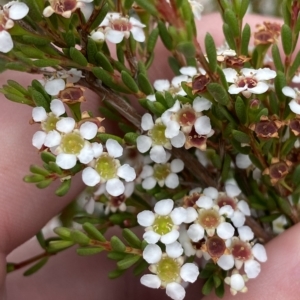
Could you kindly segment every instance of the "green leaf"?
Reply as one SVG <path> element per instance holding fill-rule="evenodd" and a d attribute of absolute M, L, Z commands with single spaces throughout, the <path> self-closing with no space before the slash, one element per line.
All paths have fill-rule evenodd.
<path fill-rule="evenodd" d="M 272 55 L 273 61 L 275 66 L 278 71 L 284 72 L 284 66 L 283 66 L 280 54 L 279 49 L 277 45 L 278 44 L 273 44 L 272 49 Z"/>
<path fill-rule="evenodd" d="M 289 73 L 288 71 L 289 77 L 290 78 L 292 78 L 293 77 L 300 66 L 300 51 L 299 51 L 296 56 L 290 68 L 289 69 Z"/>
<path fill-rule="evenodd" d="M 76 43 L 75 36 L 75 32 L 74 34 L 73 30 L 69 30 L 65 33 L 62 33 L 64 39 L 68 47 L 75 47 Z"/>
<path fill-rule="evenodd" d="M 116 269 L 116 270 L 109 272 L 108 276 L 110 279 L 114 279 L 119 277 L 123 274 L 125 270 Z"/>
<path fill-rule="evenodd" d="M 102 143 L 107 143 L 105 142 L 109 139 L 112 139 L 116 141 L 120 144 L 122 145 L 123 144 L 123 140 L 119 137 L 111 134 L 102 133 L 98 133 L 97 135 L 98 139 L 99 137 Z"/>
<path fill-rule="evenodd" d="M 65 240 L 70 240 L 71 236 L 71 232 L 72 232 L 69 228 L 65 227 L 55 227 L 53 231 L 60 237 Z"/>
<path fill-rule="evenodd" d="M 202 294 L 207 295 L 209 295 L 211 292 L 214 286 L 214 281 L 212 276 L 210 277 L 209 277 L 205 283 L 202 288 Z"/>
<path fill-rule="evenodd" d="M 69 180 L 65 180 L 61 183 L 59 187 L 55 192 L 56 195 L 61 197 L 67 194 L 71 186 L 71 179 L 67 179 Z"/>
<path fill-rule="evenodd" d="M 217 54 L 214 40 L 212 36 L 208 33 L 207 33 L 205 37 L 205 47 L 209 63 L 210 69 L 210 71 L 215 72 L 216 72 L 217 66 Z"/>
<path fill-rule="evenodd" d="M 126 228 L 122 230 L 122 235 L 126 241 L 131 247 L 140 249 L 141 247 L 141 241 L 130 229 Z"/>
<path fill-rule="evenodd" d="M 35 90 L 32 90 L 31 93 L 32 98 L 37 107 L 42 107 L 48 112 L 50 112 L 50 103 L 44 97 L 41 93 Z"/>
<path fill-rule="evenodd" d="M 139 135 L 139 134 L 133 132 L 129 132 L 125 134 L 124 139 L 125 142 L 130 145 L 136 145 L 136 141 Z"/>
<path fill-rule="evenodd" d="M 32 175 L 28 175 L 23 178 L 24 182 L 31 183 L 35 183 L 40 182 L 44 180 L 45 180 L 45 179 L 44 175 L 36 174 Z"/>
<path fill-rule="evenodd" d="M 134 2 L 134 0 L 124 0 L 124 8 L 128 10 L 131 9 L 132 6 Z"/>
<path fill-rule="evenodd" d="M 125 253 L 112 251 L 108 253 L 107 256 L 110 259 L 118 261 L 124 259 L 122 258 L 126 257 L 127 254 Z"/>
<path fill-rule="evenodd" d="M 5 96 L 8 100 L 19 103 L 28 105 L 33 106 L 34 106 L 34 105 L 33 101 L 27 99 L 23 96 L 19 96 L 14 94 L 5 94 Z"/>
<path fill-rule="evenodd" d="M 229 25 L 225 23 L 223 23 L 223 32 L 227 42 L 230 48 L 230 49 L 235 50 L 236 50 L 236 47 L 234 39 L 232 35 L 232 32 Z"/>
<path fill-rule="evenodd" d="M 218 286 L 215 290 L 215 294 L 220 298 L 222 298 L 224 296 L 225 290 L 224 286 L 224 282 L 221 282 L 220 286 Z"/>
<path fill-rule="evenodd" d="M 281 34 L 282 46 L 284 51 L 286 55 L 290 55 L 292 53 L 293 49 L 292 41 L 293 43 L 292 31 L 290 27 L 286 24 L 283 24 L 281 28 Z"/>
<path fill-rule="evenodd" d="M 121 252 L 125 252 L 126 248 L 126 246 L 124 244 L 118 237 L 114 236 L 111 239 L 111 246 L 114 251 Z"/>
<path fill-rule="evenodd" d="M 109 73 L 113 73 L 114 71 L 114 69 L 109 60 L 103 53 L 99 51 L 98 53 L 97 51 L 95 58 L 98 64 L 99 65 L 105 70 L 109 72 Z"/>
<path fill-rule="evenodd" d="M 179 75 L 181 74 L 180 72 L 180 68 L 181 68 L 180 64 L 177 60 L 177 59 L 172 56 L 168 57 L 168 62 L 171 68 L 175 75 Z"/>
<path fill-rule="evenodd" d="M 55 173 L 61 175 L 63 174 L 63 172 L 58 165 L 54 162 L 49 162 L 48 167 L 49 165 L 49 169 L 53 171 Z"/>
<path fill-rule="evenodd" d="M 298 165 L 295 169 L 292 177 L 293 183 L 296 186 L 300 185 L 300 165 Z"/>
<path fill-rule="evenodd" d="M 297 139 L 297 137 L 291 137 L 286 141 L 285 141 L 283 146 L 282 147 L 281 152 L 281 156 L 283 157 L 288 155 L 293 148 L 294 150 L 294 145 Z"/>
<path fill-rule="evenodd" d="M 90 241 L 90 238 L 84 233 L 78 230 L 74 230 L 73 232 L 72 230 L 70 237 L 74 242 L 79 244 L 82 245 L 88 245 Z"/>
<path fill-rule="evenodd" d="M 95 248 L 91 248 L 87 247 L 88 248 L 80 247 L 82 248 L 77 248 L 76 251 L 78 255 L 83 256 L 88 256 L 97 254 L 103 251 L 105 249 L 100 247 Z"/>
<path fill-rule="evenodd" d="M 105 242 L 106 240 L 104 236 L 102 234 L 95 226 L 90 223 L 87 222 L 83 224 L 83 228 L 86 232 L 90 238 L 95 239 L 102 242 Z"/>
<path fill-rule="evenodd" d="M 259 220 L 262 222 L 266 223 L 270 223 L 272 222 L 279 217 L 282 216 L 282 213 L 275 213 L 268 215 L 259 217 Z"/>
<path fill-rule="evenodd" d="M 227 92 L 220 84 L 216 83 L 210 83 L 207 85 L 207 89 L 212 96 L 213 96 L 216 101 L 222 105 L 226 105 L 225 106 L 229 103 L 229 97 Z"/>
<path fill-rule="evenodd" d="M 241 54 L 247 56 L 248 56 L 249 43 L 251 36 L 251 29 L 248 23 L 246 23 L 244 27 L 242 32 L 241 43 Z"/>
<path fill-rule="evenodd" d="M 180 52 L 187 58 L 195 57 L 196 53 L 195 47 L 193 43 L 191 42 L 179 42 L 177 46 L 177 50 Z M 213 54 L 209 54 L 212 55 L 213 57 Z M 210 46 L 212 46 L 211 44 Z"/>
<path fill-rule="evenodd" d="M 31 165 L 30 168 L 30 172 L 31 172 L 35 174 L 39 174 L 45 176 L 51 175 L 50 174 L 47 170 L 43 169 L 40 167 L 36 165 Z"/>
<path fill-rule="evenodd" d="M 141 91 L 147 95 L 153 94 L 154 92 L 151 84 L 147 77 L 143 73 L 139 73 L 141 74 L 138 74 L 138 84 Z"/>
<path fill-rule="evenodd" d="M 22 2 L 26 3 L 29 8 L 29 10 L 28 14 L 33 21 L 40 22 L 43 18 L 43 14 L 42 14 L 44 7 L 44 2 L 40 0 L 23 0 Z"/>
<path fill-rule="evenodd" d="M 48 257 L 45 257 L 40 260 L 35 264 L 23 273 L 23 276 L 29 276 L 35 273 L 39 270 L 47 263 L 48 259 Z"/>
<path fill-rule="evenodd" d="M 166 26 L 164 22 L 160 21 L 158 21 L 158 27 L 160 36 L 163 43 L 168 50 L 172 50 L 173 48 L 173 43 L 171 35 L 170 35 Z M 146 2 L 148 1 L 144 1 L 142 2 Z"/>
<path fill-rule="evenodd" d="M 142 0 L 136 0 L 135 2 L 147 12 L 150 14 L 155 15 L 153 16 L 158 16 L 158 13 L 155 7 L 151 2 Z"/>
<path fill-rule="evenodd" d="M 93 39 L 89 38 L 88 37 L 87 48 L 87 55 L 88 61 L 92 63 L 93 64 L 97 64 L 96 59 L 96 55 L 98 52 L 97 46 L 95 41 Z"/>
<path fill-rule="evenodd" d="M 145 260 L 140 260 L 140 262 L 138 262 L 133 271 L 133 273 L 136 277 L 137 276 L 141 274 L 146 270 L 149 265 Z"/>
<path fill-rule="evenodd" d="M 90 32 L 99 26 L 99 24 L 101 24 L 108 12 L 109 12 L 110 8 L 109 4 L 106 2 L 101 8 L 98 13 L 98 14 L 89 28 L 89 30 Z"/>
<path fill-rule="evenodd" d="M 52 153 L 44 151 L 45 152 L 41 152 L 41 158 L 44 162 L 48 164 L 50 162 L 55 162 L 56 160 L 56 158 Z"/>
<path fill-rule="evenodd" d="M 73 241 L 69 241 L 61 240 L 59 241 L 51 241 L 49 244 L 48 251 L 51 252 L 57 252 L 68 248 L 74 245 L 74 243 Z"/>
<path fill-rule="evenodd" d="M 30 44 L 32 44 L 38 47 L 40 46 L 44 46 L 49 45 L 50 41 L 50 40 L 42 38 L 41 36 L 35 36 L 27 35 L 23 35 L 22 38 L 24 43 L 32 45 Z"/>
<path fill-rule="evenodd" d="M 139 91 L 139 89 L 135 81 L 132 77 L 131 75 L 124 71 L 121 72 L 121 77 L 123 82 L 125 85 L 126 86 L 134 93 L 138 93 Z"/>
<path fill-rule="evenodd" d="M 246 124 L 247 120 L 247 109 L 245 104 L 244 103 L 243 99 L 239 96 L 238 96 L 235 103 L 235 108 L 236 114 L 242 124 Z"/>
<path fill-rule="evenodd" d="M 249 156 L 250 159 L 255 166 L 261 170 L 263 170 L 263 167 L 258 158 L 254 155 L 250 153 Z"/>
<path fill-rule="evenodd" d="M 221 285 L 222 281 L 218 275 L 213 275 L 213 279 L 215 288 L 217 288 Z"/>
<path fill-rule="evenodd" d="M 159 35 L 159 31 L 158 27 L 157 27 L 153 29 L 150 34 L 147 40 L 147 51 L 148 53 L 152 53 L 153 52 Z"/>
<path fill-rule="evenodd" d="M 231 31 L 231 33 L 235 38 L 239 36 L 239 26 L 238 21 L 234 12 L 230 9 L 226 9 L 224 15 L 224 19 L 226 23 L 229 27 Z"/>
<path fill-rule="evenodd" d="M 39 231 L 36 235 L 37 240 L 40 246 L 44 249 L 46 248 L 46 244 L 44 236 L 42 232 L 43 231 Z"/>
<path fill-rule="evenodd" d="M 70 50 L 70 54 L 69 52 L 71 59 L 72 57 L 72 60 L 81 66 L 87 66 L 88 62 L 84 55 L 78 50 L 74 47 L 71 47 Z"/>
<path fill-rule="evenodd" d="M 240 4 L 239 13 L 239 18 L 241 21 L 244 17 L 246 13 L 250 3 L 250 0 L 241 0 Z"/>
<path fill-rule="evenodd" d="M 123 270 L 127 269 L 133 265 L 141 259 L 141 257 L 137 255 L 135 255 L 129 254 L 123 259 L 117 262 L 117 265 L 119 269 Z"/>
<path fill-rule="evenodd" d="M 246 144 L 250 143 L 250 139 L 248 135 L 245 133 L 237 130 L 233 130 L 232 135 L 234 139 L 241 143 Z"/>
<path fill-rule="evenodd" d="M 13 80 L 9 79 L 7 82 L 9 86 L 10 86 L 17 90 L 22 94 L 28 96 L 29 94 L 27 90 L 28 89 L 26 89 L 21 85 L 17 82 Z"/>
<path fill-rule="evenodd" d="M 257 122 L 259 122 L 261 117 L 264 116 L 268 116 L 268 109 L 267 108 L 263 108 L 258 114 L 257 112 L 256 121 Z"/>

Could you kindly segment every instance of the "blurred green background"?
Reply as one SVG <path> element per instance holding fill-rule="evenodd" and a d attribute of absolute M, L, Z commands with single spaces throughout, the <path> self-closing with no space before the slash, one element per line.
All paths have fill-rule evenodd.
<path fill-rule="evenodd" d="M 251 12 L 266 15 L 280 16 L 281 15 L 280 11 L 280 7 L 282 0 L 251 0 Z M 217 9 L 217 0 L 202 0 L 198 1 L 204 6 L 204 13 L 208 13 Z M 8 2 L 10 2 L 6 0 L 0 0 L 0 4 L 4 4 Z"/>

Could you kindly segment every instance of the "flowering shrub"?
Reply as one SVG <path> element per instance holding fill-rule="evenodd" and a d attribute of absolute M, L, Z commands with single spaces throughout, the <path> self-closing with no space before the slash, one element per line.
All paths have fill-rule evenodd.
<path fill-rule="evenodd" d="M 223 297 L 225 286 L 234 294 L 247 292 L 247 282 L 259 276 L 267 255 L 264 244 L 276 234 L 299 222 L 300 170 L 299 164 L 300 106 L 299 78 L 300 54 L 296 49 L 299 32 L 299 1 L 283 0 L 284 24 L 266 22 L 258 25 L 253 33 L 244 19 L 250 0 L 218 1 L 223 19 L 224 45 L 216 45 L 210 33 L 205 34 L 204 49 L 197 39 L 196 19 L 200 19 L 203 8 L 201 0 L 136 0 L 115 1 L 97 0 L 22 0 L 9 2 L 0 9 L 0 63 L 2 71 L 13 70 L 42 75 L 41 80 L 33 80 L 28 88 L 11 79 L 0 90 L 8 100 L 33 107 L 30 123 L 37 128 L 32 138 L 32 145 L 38 150 L 44 166 L 32 165 L 24 181 L 36 184 L 38 188 L 46 188 L 55 181 L 61 181 L 56 193 L 60 197 L 68 193 L 74 176 L 80 172 L 85 189 L 75 202 L 81 207 L 75 211 L 68 207 L 61 217 L 62 226 L 67 224 L 64 215 L 76 222 L 76 229 L 63 226 L 55 229 L 56 239 L 43 240 L 43 249 L 51 255 L 77 244 L 78 255 L 94 255 L 107 250 L 109 258 L 116 260 L 117 268 L 108 275 L 112 278 L 120 276 L 131 266 L 144 286 L 155 289 L 163 288 L 171 299 L 181 300 L 185 297 L 187 284 L 204 279 L 202 293 L 207 296 L 213 289 L 219 297 Z M 152 82 L 149 78 L 148 70 L 156 59 L 155 47 L 159 38 L 171 55 L 166 59 L 174 73 L 173 78 L 157 78 Z M 85 90 L 89 90 L 99 95 L 99 116 L 82 109 L 82 102 L 90 101 Z M 111 226 L 122 227 L 123 242 L 117 235 L 107 240 L 103 234 Z M 139 237 L 129 229 L 140 225 L 145 232 Z M 37 271 L 44 263 L 38 260 L 29 272 Z M 282 44 L 283 52 L 278 49 L 279 40 Z M 9 264 L 9 270 L 14 271 L 14 264 Z"/>

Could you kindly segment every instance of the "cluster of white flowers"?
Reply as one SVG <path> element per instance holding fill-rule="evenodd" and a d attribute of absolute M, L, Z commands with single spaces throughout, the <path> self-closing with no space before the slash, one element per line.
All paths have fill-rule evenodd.
<path fill-rule="evenodd" d="M 11 1 L 6 4 L 0 10 L 0 52 L 7 53 L 13 49 L 13 41 L 11 37 L 11 36 L 7 30 L 11 29 L 14 25 L 14 20 L 20 20 L 26 16 L 28 14 L 29 10 L 28 6 L 25 3 L 16 1 Z"/>
<path fill-rule="evenodd" d="M 154 211 L 143 211 L 137 215 L 139 225 L 145 227 L 144 239 L 148 244 L 143 253 L 144 258 L 150 265 L 150 271 L 157 275 L 144 275 L 141 279 L 141 283 L 152 288 L 163 287 L 172 299 L 183 299 L 185 294 L 184 290 L 180 283 L 184 282 L 194 282 L 199 274 L 198 267 L 194 264 L 183 264 L 186 257 L 192 256 L 203 257 L 205 261 L 211 260 L 228 273 L 224 283 L 229 284 L 232 294 L 247 291 L 245 283 L 248 279 L 256 278 L 261 270 L 260 263 L 267 260 L 266 252 L 264 246 L 254 241 L 254 234 L 250 227 L 245 225 L 246 217 L 250 215 L 250 209 L 246 201 L 237 199 L 241 192 L 236 184 L 228 182 L 225 186 L 225 192 L 221 192 L 210 186 L 201 192 L 200 188 L 194 189 L 183 200 L 183 207 L 175 207 L 172 199 L 159 200 L 154 207 Z M 165 246 L 165 254 L 157 244 L 160 240 Z M 185 277 L 181 275 L 183 267 L 190 276 Z M 165 271 L 173 269 L 169 273 Z"/>

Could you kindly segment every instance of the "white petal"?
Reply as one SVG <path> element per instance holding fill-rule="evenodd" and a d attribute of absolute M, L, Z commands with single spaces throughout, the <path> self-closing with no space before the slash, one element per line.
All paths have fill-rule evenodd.
<path fill-rule="evenodd" d="M 218 236 L 222 238 L 223 239 L 228 239 L 232 237 L 233 237 L 234 233 L 234 228 L 230 223 L 224 222 L 217 227 L 217 232 Z"/>
<path fill-rule="evenodd" d="M 119 179 L 117 178 L 112 178 L 114 179 L 109 179 L 106 184 L 106 189 L 109 194 L 116 197 L 124 193 L 125 189 L 124 183 Z"/>
<path fill-rule="evenodd" d="M 59 145 L 61 141 L 61 135 L 55 130 L 53 130 L 48 132 L 44 143 L 46 147 L 54 147 Z"/>
<path fill-rule="evenodd" d="M 125 185 L 125 189 L 124 194 L 126 198 L 129 198 L 133 193 L 135 189 L 135 183 L 133 182 L 126 182 Z"/>
<path fill-rule="evenodd" d="M 149 244 L 156 244 L 159 240 L 161 236 L 162 235 L 160 235 L 155 232 L 151 230 L 147 231 L 143 234 L 143 239 Z"/>
<path fill-rule="evenodd" d="M 249 260 L 244 263 L 244 267 L 245 273 L 246 273 L 248 278 L 256 278 L 259 274 L 261 270 L 261 268 L 260 263 L 254 260 Z"/>
<path fill-rule="evenodd" d="M 63 169 L 69 169 L 73 168 L 76 164 L 77 159 L 75 155 L 71 154 L 61 153 L 56 157 L 56 164 Z"/>
<path fill-rule="evenodd" d="M 95 123 L 87 121 L 88 122 L 85 122 L 81 125 L 79 130 L 81 135 L 83 138 L 88 140 L 92 139 L 96 136 L 98 129 L 97 125 Z"/>
<path fill-rule="evenodd" d="M 7 53 L 11 50 L 13 49 L 13 42 L 11 36 L 7 31 L 3 30 L 1 31 L 0 32 L 0 52 Z"/>
<path fill-rule="evenodd" d="M 166 246 L 166 252 L 168 256 L 172 258 L 176 258 L 180 257 L 183 253 L 183 249 L 181 244 L 179 242 L 175 241 L 174 243 L 168 244 Z"/>
<path fill-rule="evenodd" d="M 143 188 L 147 190 L 149 190 L 155 187 L 155 186 L 157 182 L 155 178 L 151 176 L 152 177 L 149 177 L 144 180 L 143 179 L 142 186 Z"/>
<path fill-rule="evenodd" d="M 92 33 L 90 37 L 95 41 L 104 41 L 105 39 L 105 34 L 104 36 L 103 32 L 99 31 L 95 31 L 97 32 Z"/>
<path fill-rule="evenodd" d="M 240 154 L 241 153 L 237 154 L 236 159 L 236 164 L 238 168 L 243 169 L 247 169 L 251 164 L 252 166 L 252 163 L 248 155 Z"/>
<path fill-rule="evenodd" d="M 242 68 L 240 72 L 246 77 L 251 77 L 257 73 L 257 70 L 256 70 L 252 68 Z"/>
<path fill-rule="evenodd" d="M 196 201 L 196 205 L 201 208 L 210 209 L 213 205 L 213 201 L 210 197 L 204 196 L 200 196 L 200 198 Z"/>
<path fill-rule="evenodd" d="M 222 206 L 219 210 L 219 214 L 221 215 L 225 215 L 229 218 L 231 218 L 233 216 L 234 212 L 233 208 L 229 205 L 226 205 Z"/>
<path fill-rule="evenodd" d="M 162 252 L 161 248 L 158 245 L 154 244 L 150 244 L 146 246 L 143 252 L 143 258 L 150 264 L 154 264 L 160 261 L 161 260 Z"/>
<path fill-rule="evenodd" d="M 169 80 L 157 80 L 155 81 L 154 81 L 153 85 L 155 89 L 155 90 L 160 91 L 165 91 L 169 89 L 170 88 L 170 84 Z"/>
<path fill-rule="evenodd" d="M 171 141 L 172 146 L 174 146 L 176 148 L 180 148 L 184 146 L 186 139 L 184 133 L 180 131 L 178 135 L 172 138 Z"/>
<path fill-rule="evenodd" d="M 143 115 L 142 118 L 141 122 L 141 126 L 143 130 L 147 131 L 153 128 L 154 124 L 152 116 L 148 113 L 147 113 Z"/>
<path fill-rule="evenodd" d="M 174 205 L 174 201 L 170 199 L 164 199 L 166 200 L 161 200 L 156 203 L 154 207 L 155 214 L 156 213 L 160 215 L 163 216 L 169 215 L 172 210 Z"/>
<path fill-rule="evenodd" d="M 205 135 L 209 134 L 212 128 L 211 125 L 209 117 L 205 116 L 202 116 L 198 118 L 197 119 L 194 126 L 195 126 L 195 131 L 200 135 Z"/>
<path fill-rule="evenodd" d="M 150 288 L 153 288 L 158 289 L 161 285 L 161 281 L 157 275 L 150 274 L 146 274 L 142 276 L 140 280 L 141 284 Z"/>
<path fill-rule="evenodd" d="M 136 178 L 136 174 L 134 168 L 132 168 L 129 164 L 125 164 L 120 167 L 119 167 L 117 171 L 117 175 L 122 178 L 127 182 L 131 182 L 132 181 Z"/>
<path fill-rule="evenodd" d="M 204 228 L 198 224 L 192 224 L 187 231 L 187 233 L 190 238 L 193 242 L 197 242 L 203 238 L 204 236 Z"/>
<path fill-rule="evenodd" d="M 237 73 L 236 70 L 235 70 L 231 68 L 226 68 L 222 70 L 224 71 L 223 72 L 226 78 L 227 82 L 233 83 L 237 77 Z"/>
<path fill-rule="evenodd" d="M 199 96 L 195 98 L 193 102 L 193 109 L 197 112 L 201 112 L 205 110 L 209 110 L 211 108 L 212 104 L 209 100 L 203 97 L 199 97 Z"/>
<path fill-rule="evenodd" d="M 184 164 L 182 160 L 180 159 L 175 159 L 173 160 L 172 161 L 170 167 L 172 172 L 174 173 L 178 173 L 182 171 L 184 168 Z"/>
<path fill-rule="evenodd" d="M 150 152 L 150 157 L 154 162 L 159 163 L 164 163 L 166 160 L 166 152 L 163 146 L 157 145 L 153 147 L 152 148 Z"/>
<path fill-rule="evenodd" d="M 229 86 L 228 92 L 231 94 L 237 94 L 245 90 L 247 90 L 247 86 L 241 87 L 239 87 L 235 84 L 231 84 L 233 85 Z"/>
<path fill-rule="evenodd" d="M 286 86 L 282 89 L 282 93 L 286 96 L 294 99 L 294 97 L 295 99 L 297 95 L 294 89 L 290 87 Z"/>
<path fill-rule="evenodd" d="M 93 197 L 90 197 L 90 198 L 84 206 L 84 210 L 85 209 L 87 213 L 92 214 L 94 211 L 95 205 L 95 201 Z"/>
<path fill-rule="evenodd" d="M 170 216 L 172 220 L 175 225 L 179 225 L 185 222 L 187 214 L 186 211 L 186 209 L 182 207 L 176 207 L 178 208 L 174 208 L 174 209 L 170 214 Z"/>
<path fill-rule="evenodd" d="M 255 94 L 260 94 L 264 93 L 269 89 L 269 85 L 267 83 L 263 82 L 258 82 L 256 86 L 252 88 L 249 88 L 248 86 L 248 91 Z"/>
<path fill-rule="evenodd" d="M 256 244 L 252 247 L 252 253 L 257 260 L 261 262 L 265 262 L 267 261 L 267 257 L 266 250 L 264 246 L 258 243 Z"/>
<path fill-rule="evenodd" d="M 223 255 L 218 259 L 217 264 L 224 270 L 229 270 L 233 268 L 234 266 L 234 259 L 232 255 Z"/>
<path fill-rule="evenodd" d="M 46 137 L 46 133 L 42 131 L 39 131 L 35 132 L 32 138 L 32 142 L 33 146 L 37 148 L 37 149 L 41 149 L 44 143 Z"/>
<path fill-rule="evenodd" d="M 270 69 L 271 68 L 261 68 L 256 71 L 255 78 L 260 81 L 261 80 L 269 80 L 275 78 L 277 74 L 276 73 L 275 71 Z"/>
<path fill-rule="evenodd" d="M 103 152 L 103 148 L 102 144 L 95 142 L 93 143 L 92 144 L 92 148 L 94 153 L 94 157 L 96 158 L 100 157 Z"/>
<path fill-rule="evenodd" d="M 241 191 L 237 185 L 230 184 L 226 184 L 225 187 L 226 192 L 229 197 L 234 197 L 238 196 L 241 192 Z"/>
<path fill-rule="evenodd" d="M 45 87 L 44 85 L 45 90 L 49 95 L 54 96 L 58 95 L 60 91 L 65 89 L 65 81 L 62 79 L 54 79 L 46 82 Z"/>
<path fill-rule="evenodd" d="M 146 27 L 146 25 L 142 24 L 139 20 L 133 17 L 131 17 L 130 16 L 129 21 L 133 26 L 141 27 L 142 28 Z"/>
<path fill-rule="evenodd" d="M 211 197 L 209 198 L 215 199 L 217 198 L 219 193 L 217 189 L 213 187 L 207 187 L 209 188 L 205 188 L 203 191 L 203 194 L 206 196 Z"/>
<path fill-rule="evenodd" d="M 166 287 L 166 294 L 171 298 L 175 300 L 183 300 L 185 296 L 186 293 L 184 288 L 180 284 L 176 282 L 171 282 L 173 283 L 168 283 Z"/>
<path fill-rule="evenodd" d="M 70 117 L 66 117 L 59 120 L 56 124 L 56 129 L 61 132 L 65 133 L 69 133 L 73 131 L 74 128 L 76 123 L 74 119 Z"/>
<path fill-rule="evenodd" d="M 124 37 L 124 33 L 121 31 L 114 30 L 109 28 L 109 30 L 107 30 L 105 35 L 106 39 L 112 43 L 116 44 L 120 43 L 123 39 Z"/>
<path fill-rule="evenodd" d="M 197 265 L 193 263 L 186 263 L 181 267 L 180 274 L 181 278 L 186 282 L 194 283 L 197 279 L 199 275 L 199 269 Z"/>
<path fill-rule="evenodd" d="M 197 69 L 194 67 L 190 67 L 190 66 L 188 67 L 183 67 L 179 69 L 181 70 L 179 70 L 181 74 L 186 75 L 192 77 L 196 75 L 197 73 Z"/>
<path fill-rule="evenodd" d="M 197 219 L 198 215 L 197 211 L 192 207 L 187 207 L 186 210 L 186 220 L 184 222 L 188 224 L 193 222 Z"/>
<path fill-rule="evenodd" d="M 106 148 L 109 155 L 115 158 L 122 156 L 123 152 L 123 147 L 116 141 L 112 139 L 108 139 L 106 142 Z"/>
<path fill-rule="evenodd" d="M 172 138 L 178 135 L 179 134 L 180 126 L 178 122 L 176 121 L 169 120 L 167 123 L 167 126 L 165 132 L 165 136 L 168 138 Z"/>
<path fill-rule="evenodd" d="M 139 42 L 144 42 L 145 40 L 145 34 L 142 28 L 140 28 L 135 26 L 134 25 L 130 31 L 132 34 L 134 39 Z"/>
<path fill-rule="evenodd" d="M 148 165 L 144 165 L 141 174 L 140 172 L 140 177 L 142 178 L 146 178 L 152 176 L 154 174 L 154 170 L 152 166 Z"/>
<path fill-rule="evenodd" d="M 100 182 L 100 176 L 97 171 L 90 167 L 88 167 L 84 169 L 82 173 L 82 179 L 84 183 L 88 186 L 94 186 Z"/>
<path fill-rule="evenodd" d="M 156 98 L 154 94 L 150 94 L 152 95 L 149 95 L 145 98 L 152 102 L 155 102 L 156 100 Z"/>
<path fill-rule="evenodd" d="M 243 226 L 245 222 L 246 219 L 244 214 L 243 213 L 239 211 L 235 211 L 232 217 L 231 218 L 232 223 L 233 221 L 234 226 L 238 228 L 239 227 Z"/>
<path fill-rule="evenodd" d="M 293 100 L 289 102 L 289 106 L 292 112 L 297 113 L 295 114 L 300 114 L 300 106 L 293 98 Z"/>
<path fill-rule="evenodd" d="M 250 227 L 248 226 L 241 226 L 243 227 L 239 227 L 238 230 L 239 236 L 241 240 L 245 241 L 249 241 L 253 239 L 254 238 L 254 234 Z"/>
<path fill-rule="evenodd" d="M 168 244 L 170 244 L 174 242 L 178 239 L 179 235 L 179 231 L 175 230 L 172 230 L 172 231 L 166 234 L 161 237 L 161 242 L 167 245 Z"/>
<path fill-rule="evenodd" d="M 182 82 L 184 82 L 188 81 L 188 76 L 186 75 L 178 75 L 180 76 L 175 76 L 172 80 L 172 82 L 171 82 L 174 87 L 180 87 Z"/>
<path fill-rule="evenodd" d="M 24 3 L 20 2 L 16 2 L 12 4 L 12 5 L 9 9 L 9 18 L 15 20 L 19 20 L 25 17 L 29 11 L 29 10 L 28 6 Z"/>
<path fill-rule="evenodd" d="M 231 288 L 237 291 L 239 291 L 243 289 L 245 285 L 245 282 L 243 278 L 240 274 L 233 274 L 230 279 L 230 284 Z"/>
<path fill-rule="evenodd" d="M 143 153 L 147 152 L 150 148 L 152 144 L 152 139 L 150 137 L 143 135 L 142 135 L 137 138 L 137 148 L 139 152 Z"/>
<path fill-rule="evenodd" d="M 238 209 L 245 215 L 248 216 L 252 215 L 251 214 L 250 209 L 248 203 L 244 200 L 240 200 L 237 204 Z"/>
<path fill-rule="evenodd" d="M 174 189 L 179 186 L 179 178 L 177 174 L 171 173 L 166 177 L 165 182 L 165 184 L 168 188 L 173 189 Z"/>
<path fill-rule="evenodd" d="M 94 152 L 92 146 L 88 143 L 87 143 L 80 152 L 78 156 L 77 156 L 80 162 L 84 164 L 88 164 L 89 163 L 93 160 L 94 156 Z"/>
<path fill-rule="evenodd" d="M 47 119 L 47 114 L 44 108 L 42 107 L 34 107 L 32 111 L 32 117 L 35 122 L 39 122 L 43 121 Z"/>
<path fill-rule="evenodd" d="M 146 227 L 151 226 L 153 223 L 155 219 L 155 216 L 153 212 L 148 210 L 147 210 L 140 212 L 137 216 L 137 221 L 141 226 Z"/>
<path fill-rule="evenodd" d="M 53 99 L 50 104 L 50 108 L 51 110 L 57 117 L 63 115 L 65 112 L 65 107 L 62 101 L 58 99 Z"/>

